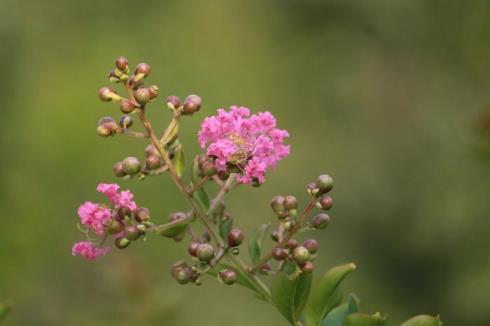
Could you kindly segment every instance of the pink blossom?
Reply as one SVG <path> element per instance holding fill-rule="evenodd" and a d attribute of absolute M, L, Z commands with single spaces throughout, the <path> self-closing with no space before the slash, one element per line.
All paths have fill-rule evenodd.
<path fill-rule="evenodd" d="M 106 223 L 110 220 L 112 215 L 111 210 L 98 204 L 86 201 L 79 207 L 78 212 L 79 217 L 82 224 L 90 228 L 98 234 L 100 235 L 104 233 L 104 227 Z"/>
<path fill-rule="evenodd" d="M 118 191 L 120 187 L 116 184 L 112 184 L 100 183 L 97 187 L 97 191 L 106 195 L 109 200 L 114 203 L 117 199 L 118 195 L 119 197 Z"/>
<path fill-rule="evenodd" d="M 231 164 L 239 167 L 243 172 L 236 178 L 241 182 L 249 184 L 253 182 L 263 183 L 265 179 L 265 173 L 268 168 L 275 167 L 278 161 L 288 156 L 291 148 L 283 142 L 289 135 L 287 131 L 276 128 L 276 120 L 270 112 L 260 112 L 251 116 L 249 108 L 232 106 L 229 111 L 219 108 L 217 115 L 205 118 L 198 134 L 198 139 L 201 147 L 206 150 L 207 155 L 215 158 L 215 163 L 218 171 L 224 171 Z"/>
<path fill-rule="evenodd" d="M 82 241 L 75 243 L 72 248 L 72 254 L 73 256 L 80 255 L 85 258 L 89 260 L 93 260 L 97 258 L 97 257 L 104 256 L 109 252 L 111 248 L 109 247 L 96 247 L 92 242 L 88 241 Z"/>
<path fill-rule="evenodd" d="M 123 191 L 119 193 L 118 191 L 120 187 L 116 184 L 110 184 L 100 183 L 97 187 L 97 191 L 104 194 L 111 202 L 114 205 L 118 208 L 123 207 L 128 207 L 131 211 L 137 208 L 136 204 L 133 200 L 133 194 L 128 190 Z"/>

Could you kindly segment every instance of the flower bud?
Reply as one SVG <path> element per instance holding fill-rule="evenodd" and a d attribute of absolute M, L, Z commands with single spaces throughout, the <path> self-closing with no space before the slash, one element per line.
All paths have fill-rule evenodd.
<path fill-rule="evenodd" d="M 289 220 L 285 222 L 284 223 L 284 229 L 287 231 L 293 230 L 291 229 L 298 223 L 294 220 Z"/>
<path fill-rule="evenodd" d="M 98 92 L 99 98 L 103 101 L 107 102 L 112 101 L 117 101 L 121 99 L 122 99 L 114 90 L 108 87 L 101 87 Z"/>
<path fill-rule="evenodd" d="M 141 168 L 141 165 L 139 161 L 136 157 L 127 157 L 122 161 L 123 167 L 123 171 L 127 174 L 132 176 L 140 172 Z"/>
<path fill-rule="evenodd" d="M 142 234 L 143 232 L 135 226 L 133 225 L 129 225 L 125 227 L 125 236 L 128 240 L 133 241 L 137 240 Z"/>
<path fill-rule="evenodd" d="M 126 114 L 130 113 L 134 111 L 136 107 L 134 103 L 131 101 L 127 99 L 124 99 L 120 101 L 119 105 L 120 111 Z"/>
<path fill-rule="evenodd" d="M 308 261 L 300 265 L 301 271 L 305 273 L 310 273 L 314 271 L 314 264 L 312 262 Z"/>
<path fill-rule="evenodd" d="M 127 248 L 130 244 L 130 240 L 124 237 L 120 237 L 122 238 L 117 238 L 115 241 L 115 246 L 119 249 L 123 249 Z"/>
<path fill-rule="evenodd" d="M 138 88 L 134 93 L 134 97 L 139 104 L 144 105 L 149 102 L 149 101 L 151 97 L 150 92 L 148 89 L 149 88 L 141 87 L 143 88 Z"/>
<path fill-rule="evenodd" d="M 108 78 L 110 82 L 115 83 L 119 82 L 120 81 L 119 74 L 115 71 L 117 70 L 111 70 L 108 75 Z"/>
<path fill-rule="evenodd" d="M 325 175 L 320 175 L 317 179 L 316 183 L 319 189 L 321 194 L 322 194 L 326 193 L 332 190 L 333 186 L 333 180 L 329 175 L 323 174 Z"/>
<path fill-rule="evenodd" d="M 116 162 L 113 167 L 113 171 L 116 177 L 122 177 L 126 176 L 126 173 L 124 171 L 122 162 Z"/>
<path fill-rule="evenodd" d="M 297 199 L 293 196 L 286 196 L 284 199 L 284 208 L 289 211 L 290 210 L 296 210 L 298 207 Z"/>
<path fill-rule="evenodd" d="M 286 249 L 278 247 L 277 247 L 273 249 L 272 254 L 273 258 L 278 261 L 280 261 L 285 259 L 288 257 L 288 253 Z"/>
<path fill-rule="evenodd" d="M 276 196 L 271 200 L 270 204 L 273 211 L 280 219 L 285 218 L 287 214 L 286 215 L 284 203 L 285 203 L 285 198 L 282 196 Z"/>
<path fill-rule="evenodd" d="M 120 232 L 123 231 L 124 227 L 124 224 L 118 220 L 116 219 L 111 219 L 107 226 L 107 230 L 109 234 L 115 234 Z"/>
<path fill-rule="evenodd" d="M 302 264 L 307 261 L 309 260 L 310 256 L 308 249 L 302 246 L 297 246 L 293 251 L 293 257 L 296 262 L 300 264 Z"/>
<path fill-rule="evenodd" d="M 172 110 L 174 110 L 180 107 L 181 103 L 179 97 L 175 96 L 172 95 L 172 96 L 167 97 L 166 102 L 167 107 Z"/>
<path fill-rule="evenodd" d="M 172 265 L 170 268 L 170 275 L 173 275 L 171 276 L 176 277 L 178 271 L 184 268 L 188 268 L 186 262 L 182 260 L 179 260 L 172 264 Z"/>
<path fill-rule="evenodd" d="M 302 245 L 303 247 L 307 248 L 310 254 L 314 254 L 317 252 L 318 248 L 318 244 L 316 240 L 314 239 L 308 239 L 304 241 Z"/>
<path fill-rule="evenodd" d="M 131 88 L 131 89 L 135 90 L 139 88 L 144 84 L 143 78 L 141 75 L 141 78 L 137 79 L 136 76 L 132 75 L 128 80 L 128 83 Z"/>
<path fill-rule="evenodd" d="M 188 248 L 188 252 L 191 256 L 196 257 L 197 257 L 197 249 L 200 244 L 201 243 L 197 241 L 193 241 L 189 244 Z"/>
<path fill-rule="evenodd" d="M 116 66 L 119 70 L 124 71 L 125 71 L 128 66 L 128 60 L 127 58 L 123 56 L 120 56 L 116 59 L 115 64 Z"/>
<path fill-rule="evenodd" d="M 235 283 L 237 276 L 235 271 L 231 270 L 221 270 L 219 273 L 219 277 L 224 284 L 231 285 Z"/>
<path fill-rule="evenodd" d="M 230 174 L 228 171 L 224 170 L 225 171 L 219 171 L 217 175 L 218 176 L 220 180 L 225 181 L 229 178 Z"/>
<path fill-rule="evenodd" d="M 122 115 L 120 118 L 119 122 L 119 126 L 124 129 L 130 128 L 132 126 L 133 122 L 132 118 L 128 115 Z"/>
<path fill-rule="evenodd" d="M 262 264 L 259 268 L 259 272 L 262 274 L 266 275 L 270 272 L 272 268 L 270 264 L 269 263 L 266 263 Z"/>
<path fill-rule="evenodd" d="M 316 183 L 314 182 L 312 182 L 307 184 L 307 193 L 311 196 L 315 198 L 317 198 L 320 194 L 320 190 Z"/>
<path fill-rule="evenodd" d="M 234 255 L 239 255 L 240 251 L 239 247 L 234 247 L 230 249 L 230 252 Z"/>
<path fill-rule="evenodd" d="M 270 237 L 271 235 L 271 239 L 275 242 L 278 242 L 279 240 L 279 232 L 277 230 L 273 230 L 275 231 L 272 231 Z"/>
<path fill-rule="evenodd" d="M 117 211 L 117 216 L 118 214 L 119 218 L 123 220 L 125 217 L 129 217 L 131 215 L 131 211 L 128 207 L 124 206 L 120 207 L 119 207 Z"/>
<path fill-rule="evenodd" d="M 333 200 L 331 197 L 327 196 L 323 196 L 319 201 L 317 204 L 318 207 L 326 211 L 330 209 L 333 205 Z"/>
<path fill-rule="evenodd" d="M 291 250 L 293 250 L 297 247 L 298 247 L 299 244 L 298 244 L 297 240 L 293 239 L 289 239 L 286 245 L 287 248 Z"/>
<path fill-rule="evenodd" d="M 150 212 L 148 208 L 144 207 L 139 207 L 132 213 L 134 214 L 134 218 L 137 222 L 142 223 L 148 221 L 150 218 Z"/>
<path fill-rule="evenodd" d="M 152 100 L 158 96 L 159 92 L 159 87 L 156 85 L 152 85 L 148 87 L 148 89 L 150 96 L 150 100 Z"/>
<path fill-rule="evenodd" d="M 209 262 L 215 255 L 215 250 L 211 244 L 207 243 L 200 243 L 197 248 L 196 250 L 196 254 L 199 259 L 204 262 Z"/>
<path fill-rule="evenodd" d="M 171 213 L 168 218 L 169 222 L 173 222 L 178 220 L 185 219 L 187 216 L 187 214 L 183 212 L 173 212 L 175 213 Z"/>
<path fill-rule="evenodd" d="M 242 231 L 238 229 L 233 229 L 229 232 L 228 237 L 228 245 L 231 247 L 235 247 L 240 246 L 244 239 L 244 235 Z"/>
<path fill-rule="evenodd" d="M 141 63 L 136 66 L 134 74 L 137 76 L 135 77 L 141 76 L 140 78 L 136 78 L 139 79 L 144 78 L 148 76 L 151 70 L 150 66 L 146 63 Z"/>
<path fill-rule="evenodd" d="M 201 98 L 199 96 L 195 95 L 190 95 L 185 99 L 183 107 L 183 114 L 186 115 L 191 115 L 196 112 L 200 110 L 202 102 Z"/>
<path fill-rule="evenodd" d="M 98 122 L 97 132 L 100 136 L 104 137 L 113 136 L 117 129 L 117 125 L 115 121 L 112 117 L 102 117 Z"/>
<path fill-rule="evenodd" d="M 214 176 L 217 172 L 217 170 L 215 164 L 211 160 L 207 160 L 202 163 L 202 173 L 206 176 L 210 177 Z"/>
<path fill-rule="evenodd" d="M 175 278 L 179 284 L 186 284 L 190 282 L 193 276 L 191 269 L 184 267 L 185 268 L 181 268 L 175 271 Z"/>
<path fill-rule="evenodd" d="M 312 226 L 316 229 L 325 229 L 328 225 L 330 221 L 330 217 L 326 214 L 322 213 L 315 216 L 312 221 Z"/>
<path fill-rule="evenodd" d="M 159 168 L 162 164 L 160 157 L 155 155 L 151 155 L 146 158 L 146 162 L 145 163 L 147 167 L 151 170 L 153 170 Z"/>
<path fill-rule="evenodd" d="M 145 153 L 147 156 L 156 155 L 154 156 L 159 156 L 158 150 L 156 148 L 152 143 L 145 148 Z"/>

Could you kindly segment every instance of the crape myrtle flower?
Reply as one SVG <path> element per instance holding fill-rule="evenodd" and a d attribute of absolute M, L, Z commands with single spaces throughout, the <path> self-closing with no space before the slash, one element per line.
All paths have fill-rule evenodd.
<path fill-rule="evenodd" d="M 74 256 L 79 255 L 89 260 L 93 260 L 101 256 L 105 256 L 110 250 L 112 248 L 108 247 L 96 247 L 92 242 L 88 241 L 82 241 L 75 243 L 72 248 L 72 255 Z"/>
<path fill-rule="evenodd" d="M 276 120 L 270 112 L 261 112 L 251 115 L 249 109 L 245 107 L 232 106 L 229 111 L 218 109 L 217 115 L 205 118 L 198 134 L 198 140 L 202 148 L 206 150 L 207 155 L 214 158 L 216 167 L 219 172 L 225 171 L 231 168 L 237 169 L 240 174 L 236 177 L 240 182 L 248 184 L 257 183 L 262 184 L 265 180 L 265 174 L 268 168 L 274 168 L 278 161 L 288 156 L 290 152 L 290 146 L 283 143 L 289 135 L 287 131 L 276 128 Z"/>

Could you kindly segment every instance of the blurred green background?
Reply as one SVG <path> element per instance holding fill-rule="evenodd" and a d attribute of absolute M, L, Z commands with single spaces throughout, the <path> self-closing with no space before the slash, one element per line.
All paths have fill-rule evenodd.
<path fill-rule="evenodd" d="M 333 175 L 336 182 L 331 228 L 317 235 L 322 251 L 317 264 L 319 273 L 338 263 L 354 261 L 359 267 L 344 286 L 359 295 L 363 311 L 388 313 L 393 325 L 417 313 L 441 314 L 447 325 L 490 325 L 490 304 L 490 136 L 478 128 L 490 101 L 490 1 L 293 0 L 247 1 L 134 1 L 0 0 L 0 44 L 0 151 L 2 162 L 0 173 L 0 300 L 12 298 L 16 306 L 4 325 L 287 325 L 279 314 L 240 287 L 224 287 L 209 276 L 202 287 L 177 285 L 168 274 L 169 264 L 185 255 L 185 245 L 158 238 L 115 252 L 95 263 L 70 256 L 71 243 L 83 237 L 76 229 L 76 209 L 82 201 L 102 199 L 95 191 L 96 183 L 117 181 L 111 172 L 112 163 L 132 154 L 142 157 L 144 141 L 119 137 L 103 140 L 94 133 L 98 117 L 119 114 L 116 105 L 100 103 L 96 94 L 117 55 L 125 54 L 133 65 L 144 60 L 153 66 L 149 81 L 160 85 L 162 97 L 196 93 L 204 98 L 204 109 L 191 119 L 186 119 L 182 137 L 189 155 L 200 152 L 195 139 L 200 120 L 220 107 L 241 104 L 256 110 L 272 110 L 281 127 L 291 132 L 292 155 L 268 175 L 267 182 L 259 189 L 245 187 L 231 194 L 228 207 L 238 218 L 237 225 L 248 232 L 259 224 L 273 219 L 267 203 L 274 194 L 293 194 L 306 201 L 305 184 L 323 172 Z M 151 208 L 153 217 L 164 222 L 168 213 L 187 208 L 172 183 L 163 177 L 118 182 L 134 191 L 138 203 Z M 169 121 L 161 100 L 150 107 L 150 115 L 159 129 Z"/>

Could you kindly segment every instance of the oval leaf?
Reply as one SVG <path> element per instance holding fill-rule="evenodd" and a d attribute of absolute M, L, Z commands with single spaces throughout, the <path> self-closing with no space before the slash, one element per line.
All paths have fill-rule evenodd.
<path fill-rule="evenodd" d="M 228 235 L 232 227 L 233 223 L 233 220 L 230 216 L 227 220 L 223 221 L 219 224 L 219 233 L 221 238 L 226 239 L 228 238 Z"/>
<path fill-rule="evenodd" d="M 439 318 L 439 316 L 434 317 L 429 315 L 418 315 L 404 322 L 401 326 L 439 326 L 443 325 L 442 321 Z"/>
<path fill-rule="evenodd" d="M 352 263 L 341 265 L 332 268 L 326 272 L 322 279 L 321 279 L 314 284 L 311 294 L 306 307 L 306 316 L 307 324 L 313 326 L 317 326 L 321 325 L 324 318 L 328 313 L 331 310 L 340 303 L 339 299 L 340 295 L 337 290 L 340 284 L 346 276 L 357 267 Z"/>
<path fill-rule="evenodd" d="M 176 147 L 175 152 L 174 164 L 177 175 L 180 177 L 182 176 L 185 169 L 185 157 L 182 145 L 180 144 Z"/>
<path fill-rule="evenodd" d="M 173 118 L 170 123 L 161 139 L 162 145 L 170 144 L 174 142 L 178 135 L 179 127 L 179 120 Z"/>
<path fill-rule="evenodd" d="M 200 188 L 193 193 L 193 197 L 199 205 L 202 210 L 202 211 L 206 212 L 208 211 L 210 206 L 210 202 L 209 197 L 207 193 L 204 189 L 205 188 Z"/>
<path fill-rule="evenodd" d="M 357 313 L 351 314 L 345 318 L 343 325 L 346 326 L 383 326 L 387 325 L 387 316 L 382 316 L 379 312 L 372 315 L 365 314 L 361 313 Z"/>
<path fill-rule="evenodd" d="M 347 302 L 331 310 L 323 321 L 322 326 L 342 326 L 345 318 L 349 315 L 353 313 L 358 312 L 359 308 L 359 302 L 357 298 L 353 294 L 349 294 Z"/>
<path fill-rule="evenodd" d="M 271 289 L 272 301 L 282 315 L 294 325 L 296 325 L 307 301 L 310 291 L 312 279 L 312 273 L 302 273 L 292 279 L 284 272 L 278 272 L 275 276 L 272 282 Z"/>
<path fill-rule="evenodd" d="M 191 220 L 191 218 L 186 218 L 184 219 L 180 219 L 166 224 L 160 225 L 156 228 L 156 233 L 157 233 L 164 236 L 172 238 L 183 233 L 186 229 Z"/>
<path fill-rule="evenodd" d="M 257 264 L 260 262 L 263 243 L 265 235 L 270 225 L 271 224 L 262 224 L 256 231 L 250 239 L 249 238 L 248 245 L 249 253 L 253 264 Z"/>
<path fill-rule="evenodd" d="M 192 182 L 195 183 L 200 179 L 200 173 L 198 157 L 196 156 L 193 161 L 192 165 L 191 178 Z"/>

